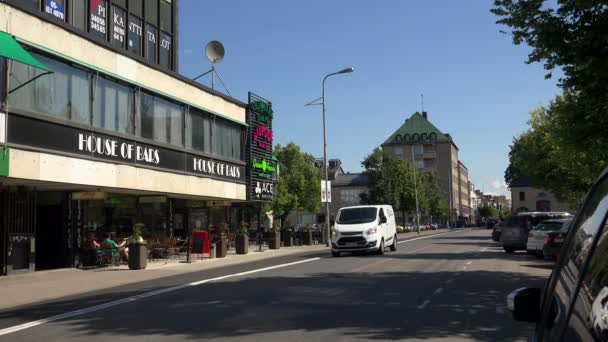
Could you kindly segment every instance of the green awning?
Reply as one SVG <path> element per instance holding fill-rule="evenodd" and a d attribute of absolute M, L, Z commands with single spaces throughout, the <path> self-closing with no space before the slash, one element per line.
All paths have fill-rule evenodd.
<path fill-rule="evenodd" d="M 50 69 L 36 59 L 17 42 L 12 35 L 2 31 L 0 31 L 0 56 L 17 61 L 21 63 L 29 65 L 48 72 L 52 72 Z"/>

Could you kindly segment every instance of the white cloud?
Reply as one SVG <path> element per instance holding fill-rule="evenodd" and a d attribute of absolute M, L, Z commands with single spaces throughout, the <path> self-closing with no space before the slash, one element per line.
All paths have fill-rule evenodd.
<path fill-rule="evenodd" d="M 492 183 L 492 188 L 496 190 L 496 191 L 505 190 L 506 192 L 507 188 L 507 185 L 504 180 L 494 180 Z"/>

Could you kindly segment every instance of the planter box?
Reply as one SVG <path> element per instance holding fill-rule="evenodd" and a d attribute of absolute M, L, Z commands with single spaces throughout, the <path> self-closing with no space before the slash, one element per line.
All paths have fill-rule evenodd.
<path fill-rule="evenodd" d="M 289 231 L 284 231 L 283 234 L 283 246 L 286 247 L 292 247 L 294 244 L 294 236 L 293 232 Z"/>
<path fill-rule="evenodd" d="M 241 234 L 236 236 L 236 253 L 239 254 L 248 254 L 249 239 L 248 235 L 245 235 Z"/>
<path fill-rule="evenodd" d="M 280 236 L 280 232 L 278 230 L 277 232 L 273 232 L 271 235 L 271 237 L 268 242 L 270 250 L 271 249 L 279 249 L 281 244 Z"/>
<path fill-rule="evenodd" d="M 147 258 L 148 254 L 147 249 L 147 245 L 144 243 L 130 243 L 129 246 L 129 256 L 128 265 L 130 269 L 135 270 L 145 269 L 147 266 Z"/>
<path fill-rule="evenodd" d="M 216 257 L 218 258 L 222 258 L 226 257 L 227 253 L 227 243 L 225 239 L 223 238 L 220 239 L 220 240 L 216 242 Z"/>
<path fill-rule="evenodd" d="M 309 232 L 303 232 L 303 245 L 307 245 L 309 246 L 313 244 L 313 236 L 312 231 L 307 231 Z"/>

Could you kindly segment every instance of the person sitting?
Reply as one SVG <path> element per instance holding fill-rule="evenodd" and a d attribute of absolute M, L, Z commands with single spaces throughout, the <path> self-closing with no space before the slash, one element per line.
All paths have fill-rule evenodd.
<path fill-rule="evenodd" d="M 112 239 L 111 233 L 103 233 L 103 239 L 102 243 L 103 247 L 103 251 L 106 256 L 111 256 L 114 252 L 118 252 L 124 260 L 128 261 L 128 247 L 126 247 L 126 240 L 123 240 L 119 245 Z"/>

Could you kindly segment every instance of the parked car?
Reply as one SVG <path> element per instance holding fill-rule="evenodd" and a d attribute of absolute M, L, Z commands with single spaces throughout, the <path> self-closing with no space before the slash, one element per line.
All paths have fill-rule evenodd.
<path fill-rule="evenodd" d="M 571 214 L 564 212 L 522 212 L 508 216 L 503 222 L 501 230 L 500 241 L 504 250 L 508 253 L 513 253 L 518 250 L 527 250 L 528 234 L 533 228 L 541 222 L 551 219 L 572 218 Z"/>
<path fill-rule="evenodd" d="M 439 225 L 435 223 L 430 225 L 431 227 L 431 229 L 435 230 L 439 229 Z"/>
<path fill-rule="evenodd" d="M 544 288 L 521 288 L 511 293 L 507 299 L 508 307 L 515 320 L 537 323 L 532 341 L 606 341 L 608 337 L 608 226 L 608 169 L 606 169 L 591 188 L 582 206 L 573 220 L 553 270 Z"/>
<path fill-rule="evenodd" d="M 502 222 L 498 222 L 493 228 L 492 235 L 492 240 L 496 242 L 500 242 L 500 238 L 502 230 Z"/>
<path fill-rule="evenodd" d="M 489 218 L 486 222 L 486 227 L 487 229 L 491 229 L 500 221 L 496 218 Z"/>
<path fill-rule="evenodd" d="M 343 252 L 366 252 L 375 251 L 379 254 L 385 254 L 385 248 L 390 246 L 391 251 L 397 251 L 397 240 L 395 218 L 394 212 L 392 206 L 388 205 L 376 205 L 374 206 L 364 206 L 346 207 L 339 210 L 334 228 L 335 234 L 332 240 L 332 256 L 339 256 Z"/>
<path fill-rule="evenodd" d="M 404 233 L 406 231 L 405 228 L 406 227 L 400 226 L 396 226 L 396 229 L 398 233 Z"/>
<path fill-rule="evenodd" d="M 564 225 L 562 229 L 558 231 L 548 233 L 544 241 L 543 245 L 542 252 L 544 259 L 549 260 L 556 260 L 560 252 L 563 245 L 565 239 L 571 226 L 571 222 Z"/>
<path fill-rule="evenodd" d="M 528 253 L 535 255 L 540 258 L 543 258 L 543 249 L 545 245 L 545 242 L 554 242 L 554 236 L 565 228 L 567 228 L 572 220 L 570 219 L 561 219 L 557 220 L 547 220 L 540 223 L 528 233 L 528 240 L 526 248 Z"/>

